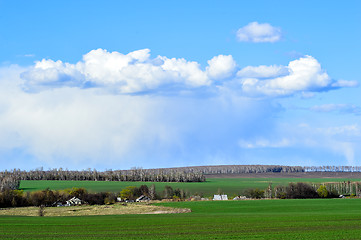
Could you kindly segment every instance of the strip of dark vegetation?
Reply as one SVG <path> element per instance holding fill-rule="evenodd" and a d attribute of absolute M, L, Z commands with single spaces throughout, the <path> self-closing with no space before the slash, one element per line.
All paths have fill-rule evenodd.
<path fill-rule="evenodd" d="M 133 202 L 137 199 L 141 198 L 141 200 L 152 200 L 171 199 L 177 201 L 186 199 L 189 195 L 187 192 L 181 189 L 174 189 L 170 186 L 165 186 L 165 188 L 161 194 L 156 193 L 155 185 L 154 184 L 149 187 L 146 185 L 141 185 L 140 187 L 130 186 L 126 187 L 119 192 L 115 193 L 111 192 L 89 193 L 85 188 L 74 188 L 62 190 L 54 190 L 46 189 L 41 191 L 29 192 L 25 192 L 21 190 L 13 190 L 8 188 L 0 191 L 0 208 L 15 207 L 25 207 L 29 206 L 50 207 L 65 206 L 81 204 L 96 205 L 113 204 L 117 201 L 126 201 Z"/>

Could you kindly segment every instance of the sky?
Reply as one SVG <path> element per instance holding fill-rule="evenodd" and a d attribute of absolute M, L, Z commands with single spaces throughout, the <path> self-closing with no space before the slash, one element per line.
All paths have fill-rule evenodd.
<path fill-rule="evenodd" d="M 360 1 L 229 1 L 80 1 L 0 1 L 0 170 L 11 169 L 59 168 L 78 169 L 129 169 L 133 167 L 149 168 L 237 164 L 267 164 L 308 166 L 312 165 L 361 165 L 361 72 L 361 28 Z"/>

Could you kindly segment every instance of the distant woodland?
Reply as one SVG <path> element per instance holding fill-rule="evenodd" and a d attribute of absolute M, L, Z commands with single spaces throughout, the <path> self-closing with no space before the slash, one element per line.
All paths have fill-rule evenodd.
<path fill-rule="evenodd" d="M 17 189 L 19 184 L 20 180 L 54 180 L 99 181 L 131 181 L 154 182 L 201 182 L 205 181 L 207 175 L 228 174 L 265 173 L 287 173 L 310 172 L 361 172 L 361 167 L 357 166 L 311 166 L 307 167 L 295 166 L 267 165 L 220 165 L 216 166 L 199 166 L 187 167 L 150 169 L 134 168 L 130 170 L 113 170 L 99 171 L 90 169 L 78 171 L 63 169 L 63 168 L 46 170 L 39 168 L 34 170 L 26 171 L 18 169 L 0 172 L 0 190 L 6 188 L 13 189 Z"/>

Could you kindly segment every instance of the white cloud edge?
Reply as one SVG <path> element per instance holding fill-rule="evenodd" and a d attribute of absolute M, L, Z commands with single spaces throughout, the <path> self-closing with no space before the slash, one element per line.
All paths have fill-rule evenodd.
<path fill-rule="evenodd" d="M 281 40 L 282 37 L 282 33 L 281 28 L 272 26 L 271 24 L 267 23 L 250 22 L 250 23 L 245 26 L 238 29 L 236 34 L 237 38 L 238 41 L 245 42 L 261 43 L 268 42 L 273 43 Z"/>

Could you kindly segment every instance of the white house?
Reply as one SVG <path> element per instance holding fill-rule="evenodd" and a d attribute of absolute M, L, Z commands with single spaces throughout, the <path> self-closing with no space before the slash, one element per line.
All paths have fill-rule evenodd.
<path fill-rule="evenodd" d="M 66 206 L 68 206 L 81 205 L 82 203 L 83 202 L 79 199 L 75 197 L 71 198 L 70 200 L 66 201 Z"/>
<path fill-rule="evenodd" d="M 142 202 L 152 200 L 150 198 L 144 195 L 141 195 L 140 197 L 136 199 L 136 202 Z"/>
<path fill-rule="evenodd" d="M 214 195 L 213 200 L 228 200 L 228 196 L 226 195 Z"/>

